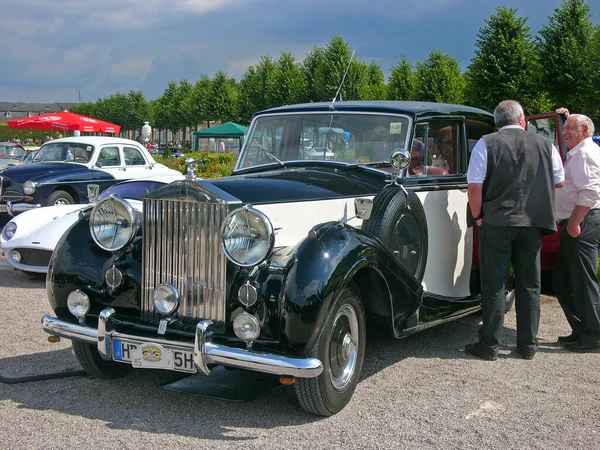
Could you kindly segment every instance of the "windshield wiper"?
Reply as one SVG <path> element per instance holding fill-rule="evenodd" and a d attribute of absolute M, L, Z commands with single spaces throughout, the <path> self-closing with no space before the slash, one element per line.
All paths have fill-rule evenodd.
<path fill-rule="evenodd" d="M 281 167 L 285 167 L 285 163 L 279 159 L 274 155 L 271 153 L 259 143 L 254 139 L 253 138 L 253 143 L 257 145 L 263 152 L 263 153 L 274 161 L 278 163 Z"/>

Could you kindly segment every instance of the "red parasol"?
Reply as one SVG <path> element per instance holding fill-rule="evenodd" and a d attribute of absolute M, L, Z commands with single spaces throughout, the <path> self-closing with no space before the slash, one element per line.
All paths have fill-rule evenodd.
<path fill-rule="evenodd" d="M 22 118 L 7 121 L 9 128 L 22 129 L 34 129 L 49 130 L 53 129 L 86 132 L 119 133 L 121 128 L 119 125 L 112 124 L 101 120 L 65 111 Z"/>

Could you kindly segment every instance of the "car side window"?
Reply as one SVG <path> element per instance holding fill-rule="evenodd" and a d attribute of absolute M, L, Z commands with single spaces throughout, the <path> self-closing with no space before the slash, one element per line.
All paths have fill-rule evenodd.
<path fill-rule="evenodd" d="M 99 155 L 98 162 L 102 164 L 102 166 L 119 166 L 120 164 L 119 151 L 118 147 L 112 146 L 108 146 L 102 148 Z"/>
<path fill-rule="evenodd" d="M 460 173 L 461 163 L 460 152 L 462 136 L 462 127 L 460 122 L 456 120 L 431 120 L 426 123 L 420 123 L 415 126 L 414 140 L 411 144 L 411 162 L 409 166 L 409 175 L 416 176 L 442 176 Z"/>
<path fill-rule="evenodd" d="M 129 166 L 143 166 L 146 162 L 140 151 L 138 149 L 131 147 L 124 147 L 123 152 L 125 160 L 125 164 Z"/>
<path fill-rule="evenodd" d="M 467 119 L 466 123 L 467 141 L 468 146 L 467 151 L 467 167 L 470 160 L 472 150 L 481 137 L 487 134 L 493 133 L 495 131 L 495 127 L 493 123 L 480 121 L 481 120 Z"/>

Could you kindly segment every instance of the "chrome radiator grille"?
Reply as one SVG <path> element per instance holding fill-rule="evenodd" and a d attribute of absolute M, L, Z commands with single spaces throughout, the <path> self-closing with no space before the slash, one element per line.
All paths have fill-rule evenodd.
<path fill-rule="evenodd" d="M 221 246 L 220 235 L 221 226 L 228 212 L 227 204 L 190 201 L 144 199 L 143 243 L 142 316 L 148 320 L 159 320 L 160 316 L 155 309 L 153 301 L 153 289 L 161 283 L 170 283 L 178 289 L 181 295 L 180 304 L 175 316 L 186 326 L 193 326 L 199 318 L 225 321 L 226 273 L 226 258 Z"/>

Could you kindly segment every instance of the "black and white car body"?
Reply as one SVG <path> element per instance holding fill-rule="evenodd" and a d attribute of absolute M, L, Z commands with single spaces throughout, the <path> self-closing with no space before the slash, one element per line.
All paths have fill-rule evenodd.
<path fill-rule="evenodd" d="M 87 203 L 87 185 L 91 183 L 98 185 L 101 191 L 121 180 L 144 177 L 152 175 L 169 175 L 177 172 L 155 161 L 143 146 L 135 141 L 114 137 L 80 136 L 47 141 L 36 153 L 31 164 L 5 168 L 0 171 L 0 224 L 6 223 L 9 216 L 37 207 L 64 204 Z"/>
<path fill-rule="evenodd" d="M 209 180 L 185 179 L 146 195 L 143 214 L 134 213 L 126 201 L 115 196 L 98 203 L 69 229 L 55 250 L 48 269 L 47 288 L 54 314 L 43 317 L 43 327 L 48 333 L 72 339 L 75 355 L 87 372 L 103 377 L 115 377 L 137 368 L 156 368 L 208 375 L 216 364 L 280 375 L 285 382 L 293 380 L 299 402 L 308 412 L 326 416 L 338 412 L 349 402 L 360 377 L 368 323 L 386 326 L 396 338 L 475 312 L 480 306 L 476 236 L 468 213 L 466 174 L 470 149 L 481 136 L 494 130 L 493 116 L 482 110 L 457 105 L 411 102 L 346 102 L 320 103 L 281 107 L 255 114 L 232 177 Z M 306 141 L 331 150 L 320 157 L 304 153 Z M 451 137 L 451 146 L 441 150 L 441 136 Z"/>

